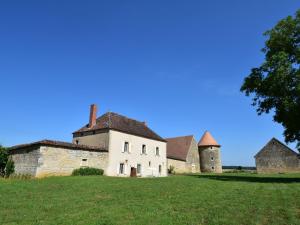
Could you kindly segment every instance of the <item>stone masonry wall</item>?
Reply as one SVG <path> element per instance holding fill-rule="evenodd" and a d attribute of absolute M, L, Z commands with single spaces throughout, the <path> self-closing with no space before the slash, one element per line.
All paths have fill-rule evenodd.
<path fill-rule="evenodd" d="M 266 146 L 264 148 L 261 152 L 256 158 L 256 164 L 257 172 L 260 173 L 275 173 L 296 172 L 300 172 L 300 161 L 299 156 L 295 153 L 289 150 L 283 145 L 275 141 L 271 142 Z"/>
<path fill-rule="evenodd" d="M 196 140 L 193 137 L 192 142 L 190 148 L 187 155 L 186 164 L 186 172 L 193 173 L 199 173 L 200 171 L 200 161 L 198 147 Z"/>
<path fill-rule="evenodd" d="M 108 161 L 108 152 L 89 151 L 85 150 L 75 149 L 77 150 L 58 147 L 51 147 L 43 146 L 39 148 L 41 156 L 39 160 L 39 164 L 36 175 L 37 177 L 52 176 L 70 175 L 74 169 L 82 167 L 93 167 L 103 169 L 105 173 L 107 167 Z"/>
<path fill-rule="evenodd" d="M 22 150 L 19 151 L 11 155 L 12 160 L 14 161 L 15 167 L 15 173 L 18 174 L 24 174 L 34 176 L 36 175 L 36 171 L 38 166 L 39 159 L 41 156 L 39 147 L 34 147 L 36 148 L 29 148 Z"/>

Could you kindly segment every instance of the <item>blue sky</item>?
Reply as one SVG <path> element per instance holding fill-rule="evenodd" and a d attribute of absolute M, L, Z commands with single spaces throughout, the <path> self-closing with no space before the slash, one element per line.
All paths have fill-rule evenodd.
<path fill-rule="evenodd" d="M 88 122 L 89 106 L 92 102 L 98 105 L 100 114 L 110 110 L 142 121 L 146 120 L 151 128 L 164 137 L 169 137 L 192 134 L 199 140 L 205 130 L 209 130 L 222 147 L 223 165 L 254 165 L 253 155 L 271 138 L 275 137 L 283 141 L 283 128 L 272 121 L 272 115 L 257 116 L 255 110 L 251 105 L 251 100 L 238 91 L 245 76 L 249 74 L 250 69 L 260 64 L 264 57 L 260 51 L 264 43 L 263 32 L 275 25 L 280 19 L 293 14 L 300 8 L 300 2 L 291 0 L 273 1 L 177 1 L 164 1 L 1 1 L 0 6 L 0 100 L 1 104 L 0 117 L 0 144 L 7 146 L 44 139 L 71 141 L 71 133 Z"/>

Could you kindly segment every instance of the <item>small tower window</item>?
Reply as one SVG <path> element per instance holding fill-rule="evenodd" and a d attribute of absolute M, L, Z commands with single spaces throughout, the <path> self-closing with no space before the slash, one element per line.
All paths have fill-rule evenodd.
<path fill-rule="evenodd" d="M 212 166 L 211 169 L 214 170 L 214 166 Z"/>
<path fill-rule="evenodd" d="M 214 157 L 211 157 L 211 161 L 215 160 L 214 159 Z"/>
<path fill-rule="evenodd" d="M 79 144 L 79 140 L 76 140 L 76 144 L 78 145 Z"/>
<path fill-rule="evenodd" d="M 149 167 L 151 167 L 151 161 L 149 161 Z"/>

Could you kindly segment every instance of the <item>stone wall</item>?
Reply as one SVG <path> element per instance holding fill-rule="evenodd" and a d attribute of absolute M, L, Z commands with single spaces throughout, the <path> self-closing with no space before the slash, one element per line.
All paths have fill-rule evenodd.
<path fill-rule="evenodd" d="M 173 159 L 167 158 L 167 166 L 169 169 L 171 165 L 172 167 L 173 165 L 175 173 L 178 174 L 183 173 L 187 173 L 186 164 L 186 162 L 184 161 Z"/>
<path fill-rule="evenodd" d="M 83 133 L 83 136 L 79 136 L 77 133 L 77 135 L 73 137 L 73 141 L 71 141 L 75 144 L 78 144 L 92 146 L 96 146 L 103 147 L 107 149 L 108 149 L 109 143 L 109 136 L 108 132 L 100 133 L 95 133 L 94 135 L 92 130 L 91 132 L 87 132 Z"/>
<path fill-rule="evenodd" d="M 33 148 L 28 148 L 20 150 L 11 155 L 12 160 L 14 161 L 15 167 L 15 173 L 18 174 L 24 174 L 34 176 L 36 175 L 36 172 L 38 167 L 39 159 L 41 156 L 39 147 L 31 147 Z"/>
<path fill-rule="evenodd" d="M 186 171 L 190 173 L 199 173 L 200 171 L 200 159 L 199 155 L 198 146 L 196 141 L 193 137 L 190 148 L 187 155 L 186 162 Z"/>
<path fill-rule="evenodd" d="M 275 173 L 296 172 L 300 172 L 300 160 L 298 155 L 286 146 L 276 140 L 272 140 L 258 153 L 255 159 L 256 163 L 257 172 L 260 173 Z"/>
<path fill-rule="evenodd" d="M 56 176 L 71 175 L 73 170 L 82 167 L 93 167 L 103 169 L 104 173 L 107 168 L 108 162 L 108 152 L 103 152 L 88 150 L 76 149 L 72 149 L 61 147 L 40 146 L 40 147 L 21 149 L 10 154 L 15 164 L 15 174 L 27 174 L 35 177 Z"/>
<path fill-rule="evenodd" d="M 82 167 L 91 167 L 103 169 L 105 173 L 107 167 L 108 161 L 108 152 L 89 151 L 85 150 L 75 149 L 77 150 L 59 147 L 40 146 L 40 152 L 41 156 L 39 162 L 39 166 L 38 166 L 36 175 L 37 177 L 52 176 L 70 175 L 74 169 Z"/>
<path fill-rule="evenodd" d="M 220 148 L 218 147 L 211 147 L 207 146 L 209 147 L 199 147 L 200 155 L 200 160 L 201 172 L 209 172 L 222 173 L 222 166 L 221 161 Z"/>

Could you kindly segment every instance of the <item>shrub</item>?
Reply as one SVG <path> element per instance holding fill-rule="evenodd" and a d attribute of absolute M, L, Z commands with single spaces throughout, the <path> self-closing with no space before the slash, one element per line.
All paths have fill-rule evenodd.
<path fill-rule="evenodd" d="M 10 175 L 9 178 L 10 179 L 14 179 L 27 180 L 35 178 L 30 174 L 16 174 L 14 173 Z"/>
<path fill-rule="evenodd" d="M 14 163 L 11 159 L 9 159 L 6 164 L 5 171 L 5 177 L 9 177 L 10 175 L 14 173 L 14 168 L 15 170 Z"/>
<path fill-rule="evenodd" d="M 168 169 L 168 173 L 171 174 L 175 174 L 175 167 L 171 165 L 170 166 Z"/>
<path fill-rule="evenodd" d="M 103 175 L 104 171 L 104 170 L 96 168 L 88 167 L 83 167 L 85 168 L 80 168 L 73 170 L 72 175 L 75 176 L 80 176 L 97 175 Z"/>
<path fill-rule="evenodd" d="M 3 147 L 0 144 L 0 177 L 6 177 L 6 178 L 10 176 L 14 171 L 14 162 L 10 159 L 9 154 L 7 148 Z"/>
<path fill-rule="evenodd" d="M 4 177 L 5 175 L 5 170 L 6 164 L 8 160 L 8 153 L 7 149 L 3 147 L 0 144 L 0 176 Z"/>

